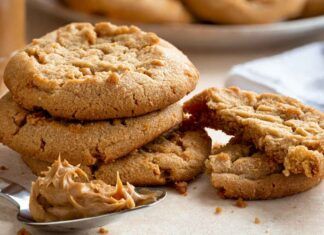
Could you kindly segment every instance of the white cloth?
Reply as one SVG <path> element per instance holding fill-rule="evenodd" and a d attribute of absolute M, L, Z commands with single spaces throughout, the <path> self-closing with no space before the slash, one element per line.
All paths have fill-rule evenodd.
<path fill-rule="evenodd" d="M 237 86 L 243 89 L 250 90 L 260 93 L 269 92 L 273 92 L 278 93 L 295 98 L 307 104 L 319 109 L 324 110 L 324 43 L 318 42 L 295 49 L 284 53 L 267 58 L 264 58 L 238 65 L 233 67 L 225 84 L 227 86 Z"/>

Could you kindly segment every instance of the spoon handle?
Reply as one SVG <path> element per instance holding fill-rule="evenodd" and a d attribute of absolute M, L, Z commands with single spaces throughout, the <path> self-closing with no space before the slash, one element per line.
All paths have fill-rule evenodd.
<path fill-rule="evenodd" d="M 29 197 L 30 195 L 28 191 L 23 187 L 17 184 L 12 182 L 7 182 L 10 184 L 4 188 L 0 190 L 0 197 L 2 197 L 6 199 L 16 206 L 17 208 L 21 210 L 28 209 L 29 207 Z"/>

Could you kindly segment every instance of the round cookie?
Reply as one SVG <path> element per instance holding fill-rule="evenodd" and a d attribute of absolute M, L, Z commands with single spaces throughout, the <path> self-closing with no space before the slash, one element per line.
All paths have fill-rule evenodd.
<path fill-rule="evenodd" d="M 324 14 L 324 0 L 305 0 L 307 1 L 302 16 L 305 17 L 310 17 L 322 15 Z"/>
<path fill-rule="evenodd" d="M 280 0 L 256 0 L 252 1 L 240 0 L 184 0 L 184 1 L 190 9 L 198 18 L 216 23 L 231 24 L 258 24 L 276 22 L 300 16 L 306 0 L 290 0 L 286 1 Z"/>
<path fill-rule="evenodd" d="M 184 181 L 188 181 L 192 179 L 202 172 L 204 168 L 204 162 L 210 153 L 211 147 L 211 141 L 205 131 L 201 130 L 194 130 L 184 131 L 176 130 L 159 137 L 152 142 L 133 152 L 122 158 L 110 163 L 99 165 L 99 168 L 93 172 L 96 179 L 100 179 L 104 181 L 108 184 L 115 184 L 117 170 L 121 178 L 124 183 L 128 182 L 136 186 L 153 185 L 163 185 L 171 182 Z M 47 168 L 50 164 L 28 157 L 22 158 L 35 174 L 39 175 L 41 171 Z"/>
<path fill-rule="evenodd" d="M 78 164 L 91 165 L 95 164 L 98 160 L 108 162 L 125 155 L 151 141 L 158 136 L 182 122 L 183 114 L 181 105 L 177 104 L 172 105 L 160 111 L 155 112 L 142 116 L 125 119 L 118 119 L 94 122 L 79 122 L 75 121 L 71 122 L 53 119 L 43 112 L 30 112 L 23 109 L 16 104 L 12 99 L 10 94 L 6 94 L 0 101 L 0 141 L 22 155 L 33 156 L 40 160 L 51 162 L 57 159 L 60 153 L 62 159 L 66 159 L 72 164 Z"/>
<path fill-rule="evenodd" d="M 291 175 L 287 177 L 282 174 L 283 166 L 276 163 L 270 160 L 261 152 L 254 150 L 252 146 L 243 144 L 231 144 L 216 149 L 206 162 L 206 167 L 207 171 L 211 176 L 211 181 L 214 187 L 218 189 L 225 198 L 240 198 L 248 200 L 269 199 L 284 197 L 308 190 L 320 183 L 321 178 L 317 177 L 309 178 L 302 174 L 296 175 Z"/>
<path fill-rule="evenodd" d="M 141 115 L 164 108 L 176 102 L 195 88 L 199 75 L 196 69 L 184 54 L 167 42 L 161 39 L 152 33 L 146 33 L 135 27 L 117 26 L 107 23 L 99 23 L 94 26 L 88 23 L 73 23 L 50 33 L 39 39 L 36 39 L 24 49 L 16 54 L 9 62 L 4 73 L 4 79 L 16 102 L 28 110 L 45 110 L 55 117 L 80 120 L 101 120 L 113 118 L 131 117 Z"/>
<path fill-rule="evenodd" d="M 72 8 L 81 11 L 88 13 L 98 13 L 106 16 L 111 19 L 131 22 L 152 23 L 190 23 L 193 19 L 189 13 L 183 5 L 180 0 L 110 0 L 65 0 L 65 3 Z"/>

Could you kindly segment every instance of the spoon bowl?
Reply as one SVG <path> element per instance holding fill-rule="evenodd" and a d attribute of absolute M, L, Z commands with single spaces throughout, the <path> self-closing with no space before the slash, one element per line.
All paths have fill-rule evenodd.
<path fill-rule="evenodd" d="M 167 194 L 165 190 L 153 188 L 136 188 L 136 191 L 140 193 L 150 192 L 150 193 L 154 192 L 156 195 L 156 201 L 149 202 L 146 204 L 138 206 L 132 209 L 128 209 L 96 216 L 77 219 L 60 221 L 46 222 L 38 222 L 34 221 L 30 213 L 29 208 L 29 201 L 30 193 L 25 188 L 20 185 L 6 180 L 7 186 L 0 190 L 0 196 L 5 198 L 17 207 L 19 211 L 17 215 L 17 219 L 28 226 L 31 226 L 40 229 L 48 231 L 63 232 L 68 232 L 80 230 L 84 230 L 103 226 L 107 224 L 121 216 L 125 213 L 135 211 L 152 206 L 158 203 L 164 199 Z"/>

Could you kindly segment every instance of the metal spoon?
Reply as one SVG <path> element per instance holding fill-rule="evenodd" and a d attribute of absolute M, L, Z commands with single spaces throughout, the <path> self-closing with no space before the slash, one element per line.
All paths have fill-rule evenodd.
<path fill-rule="evenodd" d="M 136 188 L 137 192 L 143 193 L 148 191 L 156 193 L 157 197 L 156 201 L 143 205 L 138 206 L 132 209 L 123 210 L 121 211 L 97 216 L 78 219 L 64 221 L 46 222 L 35 222 L 31 216 L 29 210 L 29 201 L 30 193 L 23 187 L 15 183 L 5 180 L 8 185 L 4 188 L 0 190 L 0 197 L 3 197 L 7 199 L 18 208 L 19 211 L 17 215 L 17 219 L 27 225 L 44 230 L 49 231 L 55 231 L 66 232 L 94 228 L 103 226 L 116 219 L 124 213 L 133 211 L 151 206 L 156 204 L 165 198 L 167 193 L 163 190 L 150 188 Z"/>

